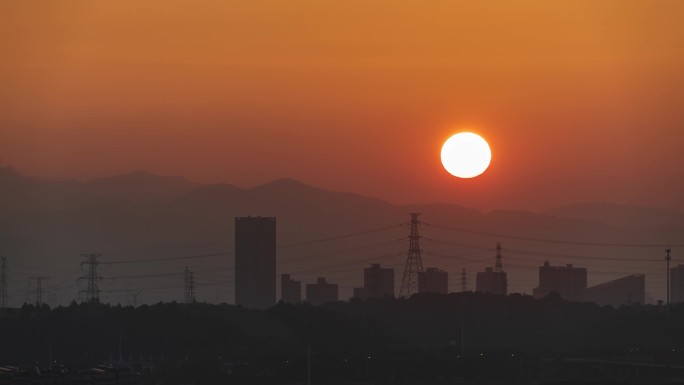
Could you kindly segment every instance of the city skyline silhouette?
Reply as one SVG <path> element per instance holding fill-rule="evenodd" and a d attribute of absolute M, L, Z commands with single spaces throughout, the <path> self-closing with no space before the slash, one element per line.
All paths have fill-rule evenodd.
<path fill-rule="evenodd" d="M 406 219 L 409 211 L 419 208 L 426 223 L 420 225 L 425 237 L 421 245 L 425 267 L 445 269 L 449 274 L 448 292 L 460 291 L 459 272 L 466 267 L 470 290 L 476 290 L 476 275 L 495 265 L 496 243 L 503 242 L 504 265 L 509 277 L 509 293 L 531 294 L 538 284 L 537 269 L 549 260 L 553 266 L 571 264 L 588 269 L 586 288 L 635 274 L 646 274 L 645 303 L 656 304 L 658 300 L 666 301 L 665 247 L 674 249 L 672 268 L 678 266 L 678 234 L 653 225 L 639 226 L 641 218 L 665 224 L 676 218 L 677 212 L 633 206 L 604 205 L 610 209 L 623 208 L 623 215 L 605 215 L 603 223 L 590 216 L 582 218 L 583 210 L 538 213 L 502 210 L 484 213 L 454 205 L 418 205 L 398 206 L 358 195 L 325 191 L 293 180 L 284 179 L 253 189 L 240 189 L 226 185 L 194 186 L 170 201 L 167 195 L 147 202 L 133 198 L 134 188 L 122 189 L 113 195 L 96 192 L 73 212 L 82 213 L 84 209 L 101 210 L 108 205 L 126 207 L 132 215 L 110 224 L 121 230 L 98 231 L 99 241 L 85 241 L 84 229 L 78 226 L 62 228 L 61 242 L 69 246 L 52 252 L 21 252 L 22 243 L 6 242 L 4 246 L 12 272 L 8 280 L 8 302 L 17 306 L 24 302 L 32 303 L 36 286 L 25 286 L 31 276 L 48 275 L 52 277 L 46 299 L 46 303 L 66 305 L 83 297 L 85 282 L 76 279 L 86 273 L 80 266 L 83 252 L 100 253 L 103 299 L 107 302 L 127 304 L 177 300 L 183 302 L 183 269 L 190 267 L 197 282 L 196 294 L 201 301 L 213 303 L 233 303 L 234 256 L 231 217 L 275 213 L 284 224 L 279 229 L 277 270 L 272 276 L 287 274 L 303 282 L 302 289 L 324 276 L 331 282 L 341 285 L 339 299 L 346 300 L 353 297 L 353 288 L 363 286 L 363 269 L 374 263 L 395 269 L 396 295 L 398 297 L 408 249 Z M 200 222 L 207 234 L 200 236 L 187 234 L 169 244 L 139 237 L 144 228 L 127 229 L 139 215 L 147 215 L 151 231 L 174 234 L 184 228 L 196 232 Z M 51 202 L 55 207 L 43 208 L 48 214 L 58 207 L 74 206 L 68 194 L 82 199 L 80 188 L 59 193 L 64 201 Z M 125 234 L 137 238 L 133 249 L 115 241 Z M 53 236 L 48 232 L 35 235 L 48 238 L 32 240 L 32 244 L 39 247 Z M 40 182 L 27 178 L 42 191 L 53 182 Z M 73 261 L 71 273 L 63 267 L 65 259 Z M 168 215 L 177 215 L 175 225 L 168 227 Z M 322 215 L 321 210 L 326 204 L 335 211 Z M 26 177 L 7 171 L 20 182 Z M 633 210 L 631 225 L 624 217 Z M 94 217 L 87 215 L 78 221 L 92 221 Z M 144 192 L 149 200 L 151 183 Z M 280 299 L 280 284 L 278 280 L 276 296 Z M 183 223 L 189 216 L 194 216 L 193 222 Z M 40 215 L 33 219 L 44 221 Z M 53 255 L 63 256 L 55 261 Z"/>
<path fill-rule="evenodd" d="M 504 0 L 439 2 L 319 0 L 282 1 L 12 0 L 0 2 L 0 385 L 313 385 L 448 385 L 672 384 L 684 379 L 684 111 L 684 1 L 603 0 L 587 1 Z"/>

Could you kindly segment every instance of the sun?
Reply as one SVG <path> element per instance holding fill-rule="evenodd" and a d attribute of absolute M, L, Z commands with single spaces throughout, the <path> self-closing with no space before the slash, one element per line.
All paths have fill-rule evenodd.
<path fill-rule="evenodd" d="M 489 166 L 491 159 L 491 151 L 487 142 L 479 135 L 469 132 L 462 132 L 452 136 L 444 142 L 441 152 L 441 160 L 446 171 L 455 176 L 461 178 L 473 178 L 483 173 Z"/>

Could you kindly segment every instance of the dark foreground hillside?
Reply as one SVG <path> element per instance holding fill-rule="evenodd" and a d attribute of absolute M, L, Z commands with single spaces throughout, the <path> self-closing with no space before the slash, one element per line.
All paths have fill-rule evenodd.
<path fill-rule="evenodd" d="M 390 299 L 333 303 L 320 307 L 280 304 L 263 311 L 245 309 L 239 306 L 196 304 L 160 304 L 135 308 L 92 304 L 36 309 L 32 306 L 5 311 L 0 317 L 0 366 L 8 367 L 9 374 L 0 371 L 0 383 L 20 383 L 18 372 L 22 370 L 27 382 L 29 368 L 43 368 L 42 376 L 52 373 L 44 383 L 78 383 L 77 369 L 109 362 L 112 368 L 128 368 L 136 383 L 187 384 L 240 383 L 306 383 L 308 346 L 310 350 L 312 383 L 396 383 L 419 384 L 442 383 L 550 383 L 570 379 L 576 383 L 609 380 L 615 383 L 668 383 L 684 376 L 684 305 L 672 306 L 669 311 L 663 306 L 600 307 L 594 304 L 568 302 L 555 298 L 536 301 L 529 297 L 516 295 L 506 297 L 471 293 L 445 295 L 417 295 L 409 299 Z M 52 357 L 53 372 L 45 372 Z"/>

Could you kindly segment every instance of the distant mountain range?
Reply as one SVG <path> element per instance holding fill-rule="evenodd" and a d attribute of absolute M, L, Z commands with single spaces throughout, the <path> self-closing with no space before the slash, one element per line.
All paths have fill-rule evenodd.
<path fill-rule="evenodd" d="M 140 171 L 124 175 L 92 179 L 82 185 L 88 192 L 113 196 L 135 202 L 167 202 L 201 186 L 201 184 L 182 177 L 167 177 L 159 176 Z"/>
<path fill-rule="evenodd" d="M 79 269 L 80 253 L 93 252 L 102 253 L 102 262 L 137 261 L 128 263 L 100 265 L 99 270 L 104 279 L 101 284 L 105 301 L 124 302 L 131 301 L 131 294 L 141 290 L 141 301 L 182 299 L 182 271 L 186 265 L 197 273 L 199 300 L 232 301 L 234 216 L 276 216 L 278 221 L 278 271 L 309 282 L 321 275 L 340 284 L 341 297 L 350 297 L 353 286 L 361 284 L 363 267 L 373 262 L 395 267 L 397 292 L 401 283 L 408 231 L 408 212 L 421 212 L 424 265 L 449 269 L 451 290 L 459 290 L 461 268 L 467 268 L 468 289 L 473 289 L 475 272 L 493 264 L 496 241 L 501 241 L 504 248 L 504 268 L 509 274 L 509 291 L 530 293 L 536 282 L 536 269 L 545 259 L 554 264 L 572 263 L 588 267 L 590 285 L 631 273 L 647 272 L 647 289 L 655 299 L 664 296 L 664 270 L 662 246 L 684 243 L 684 214 L 668 209 L 600 203 L 570 205 L 538 213 L 509 210 L 497 210 L 485 213 L 451 204 L 392 205 L 381 200 L 350 193 L 327 191 L 290 179 L 282 179 L 252 188 L 242 188 L 226 184 L 203 185 L 180 177 L 163 177 L 141 172 L 86 181 L 51 181 L 23 175 L 9 168 L 0 168 L 0 255 L 7 256 L 11 267 L 10 294 L 14 303 L 30 300 L 28 275 L 49 275 L 51 292 L 46 299 L 55 303 L 67 303 L 75 298 L 79 289 L 75 279 L 85 273 Z M 601 243 L 656 244 L 655 248 L 573 245 L 558 240 Z M 141 261 L 160 258 L 168 260 L 151 263 Z M 675 247 L 672 258 L 678 262 L 678 251 Z M 223 256 L 199 256 L 226 252 Z"/>
<path fill-rule="evenodd" d="M 648 207 L 634 205 L 630 205 L 607 203 L 581 203 L 554 208 L 543 212 L 545 214 L 563 218 L 590 220 L 618 226 L 648 226 L 673 225 L 684 226 L 684 213 L 671 209 Z"/>

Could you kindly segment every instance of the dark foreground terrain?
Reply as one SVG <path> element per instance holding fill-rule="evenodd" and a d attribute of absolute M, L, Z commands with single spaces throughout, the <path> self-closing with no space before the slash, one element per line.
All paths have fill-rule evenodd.
<path fill-rule="evenodd" d="M 474 293 L 444 295 L 417 295 L 410 298 L 331 303 L 321 307 L 281 304 L 266 310 L 249 310 L 238 306 L 170 303 L 135 308 L 95 304 L 74 304 L 68 307 L 38 309 L 29 305 L 0 312 L 0 384 L 305 384 L 307 380 L 307 356 L 310 356 L 310 372 L 312 384 L 556 384 L 590 383 L 633 384 L 684 383 L 684 306 L 624 306 L 618 309 L 551 298 L 538 301 L 523 295 L 497 296 Z"/>

